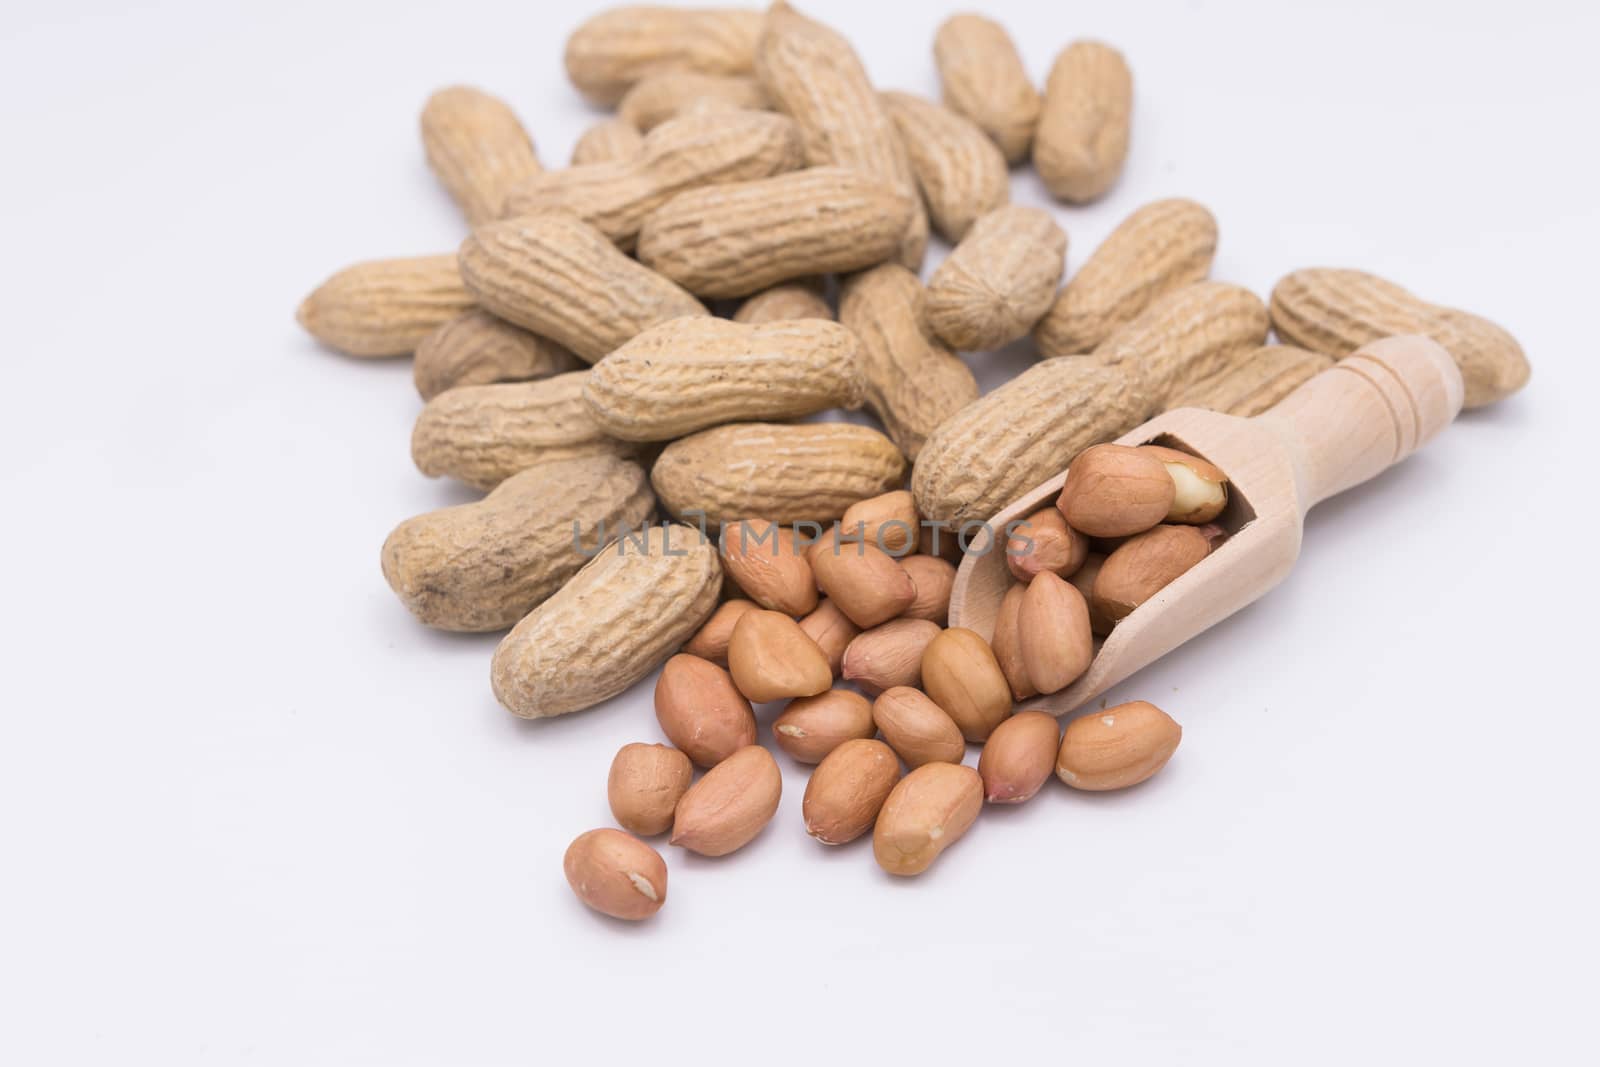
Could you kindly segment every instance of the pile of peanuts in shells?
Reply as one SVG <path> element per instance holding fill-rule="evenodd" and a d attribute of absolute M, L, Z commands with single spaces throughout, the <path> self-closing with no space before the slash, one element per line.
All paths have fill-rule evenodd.
<path fill-rule="evenodd" d="M 1229 485 L 1212 464 L 1171 449 L 1105 444 L 1163 411 L 1184 405 L 1253 416 L 1361 344 L 1397 333 L 1427 334 L 1450 351 L 1464 372 L 1467 407 L 1487 405 L 1521 388 L 1530 373 L 1519 345 L 1497 325 L 1354 269 L 1299 269 L 1279 281 L 1269 300 L 1209 276 L 1219 233 L 1209 210 L 1187 199 L 1153 201 L 1128 216 L 1064 283 L 1067 235 L 1049 210 L 1009 204 L 1009 168 L 1030 162 L 1056 200 L 1087 204 L 1116 182 L 1128 148 L 1133 82 L 1123 55 L 1096 41 L 1068 43 L 1038 90 L 1004 27 L 976 13 L 949 17 L 932 42 L 943 100 L 875 90 L 848 40 L 782 1 L 765 10 L 618 7 L 585 21 L 567 40 L 564 63 L 578 92 L 614 113 L 583 134 L 566 168 L 545 170 L 523 125 L 502 100 L 472 87 L 443 88 L 420 117 L 425 156 L 472 228 L 458 252 L 361 263 L 335 274 L 301 304 L 298 321 L 323 344 L 355 357 L 411 357 L 423 407 L 411 441 L 417 468 L 487 492 L 481 500 L 406 519 L 382 545 L 382 574 L 421 624 L 455 632 L 509 631 L 492 657 L 492 691 L 515 716 L 556 717 L 603 703 L 661 668 L 653 699 L 664 744 L 643 740 L 617 752 L 606 788 L 617 825 L 580 834 L 565 853 L 565 876 L 585 905 L 624 920 L 652 916 L 667 899 L 667 864 L 647 836 L 710 857 L 753 841 L 778 810 L 782 776 L 751 705 L 788 701 L 769 726 L 772 745 L 813 770 L 802 803 L 806 832 L 832 846 L 870 834 L 875 860 L 892 875 L 918 875 L 964 835 L 985 805 L 1025 803 L 1054 776 L 1075 790 L 1125 789 L 1159 772 L 1180 742 L 1179 724 L 1149 702 L 1096 709 L 1066 726 L 1025 704 L 1078 679 L 1113 626 L 1216 547 Z M 1061 499 L 1000 534 L 1013 578 L 991 636 L 946 625 L 963 532 L 1066 468 Z M 1029 337 L 1039 360 L 983 397 L 961 353 L 984 353 Z M 931 230 L 953 248 L 926 283 L 918 276 Z M 849 421 L 796 421 L 834 409 L 864 410 L 881 429 Z M 968 743 L 983 745 L 976 769 L 963 765 Z"/>

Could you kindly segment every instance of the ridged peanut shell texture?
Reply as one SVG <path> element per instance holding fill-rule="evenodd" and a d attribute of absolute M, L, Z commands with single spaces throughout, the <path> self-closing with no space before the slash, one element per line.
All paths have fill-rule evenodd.
<path fill-rule="evenodd" d="M 755 63 L 757 77 L 776 109 L 793 117 L 801 130 L 807 161 L 813 168 L 844 167 L 876 180 L 907 201 L 908 214 L 901 219 L 896 259 L 911 270 L 919 267 L 926 249 L 928 221 L 919 198 L 904 144 L 850 42 L 828 26 L 806 17 L 781 0 L 769 8 L 758 44 Z"/>
<path fill-rule="evenodd" d="M 798 277 L 865 269 L 892 257 L 912 211 L 912 199 L 879 180 L 842 167 L 814 167 L 769 178 L 708 186 L 679 193 L 648 218 L 639 236 L 637 254 L 645 265 L 693 293 L 706 298 L 740 297 Z"/>
<path fill-rule="evenodd" d="M 852 503 L 899 487 L 904 474 L 905 460 L 889 439 L 868 427 L 832 422 L 800 424 L 742 423 L 708 429 L 673 442 L 664 449 L 652 470 L 651 481 L 664 507 L 679 517 L 703 518 L 713 527 L 755 514 L 787 526 L 799 521 L 828 522 L 839 518 Z"/>
<path fill-rule="evenodd" d="M 472 309 L 452 319 L 429 334 L 417 347 L 413 362 L 413 381 L 421 398 L 426 401 L 456 387 L 534 380 L 582 368 L 584 364 L 562 347 L 480 309 Z"/>
<path fill-rule="evenodd" d="M 632 457 L 638 447 L 607 435 L 597 423 L 584 400 L 584 384 L 589 371 L 579 371 L 539 381 L 464 387 L 441 394 L 425 406 L 414 427 L 411 442 L 413 460 L 420 471 L 430 477 L 446 475 L 485 491 L 543 460 L 602 454 Z"/>
<path fill-rule="evenodd" d="M 636 83 L 619 103 L 617 116 L 638 129 L 647 132 L 698 105 L 714 102 L 728 111 L 768 109 L 769 101 L 754 76 L 705 74 L 684 69 L 653 74 Z"/>
<path fill-rule="evenodd" d="M 733 317 L 734 321 L 754 325 L 801 319 L 816 319 L 833 320 L 834 314 L 823 294 L 819 279 L 804 279 L 799 281 L 783 283 L 749 297 L 743 301 Z"/>
<path fill-rule="evenodd" d="M 978 398 L 978 387 L 971 369 L 926 330 L 924 289 L 915 274 L 898 264 L 885 264 L 852 277 L 844 287 L 840 308 L 840 321 L 860 338 L 867 386 L 866 406 L 883 423 L 892 440 L 908 458 L 916 459 L 930 433 L 946 420 Z"/>
<path fill-rule="evenodd" d="M 296 313 L 297 322 L 318 341 L 346 354 L 359 357 L 384 357 L 408 355 L 436 329 L 470 309 L 475 299 L 464 287 L 454 254 L 366 261 L 337 272 L 304 299 Z"/>
<path fill-rule="evenodd" d="M 635 126 L 619 118 L 610 118 L 594 124 L 583 133 L 575 144 L 570 157 L 571 166 L 579 166 L 596 163 L 629 161 L 643 151 L 644 137 Z"/>
<path fill-rule="evenodd" d="M 939 338 L 960 351 L 991 351 L 1026 335 L 1051 306 L 1064 270 L 1067 236 L 1049 213 L 1037 208 L 1013 205 L 1000 208 L 979 218 L 934 274 L 928 285 L 926 307 L 928 325 Z"/>
<path fill-rule="evenodd" d="M 633 85 L 652 74 L 668 71 L 688 71 L 717 75 L 739 75 L 751 73 L 756 40 L 761 31 L 763 16 L 759 10 L 724 8 L 679 8 L 651 5 L 630 5 L 612 8 L 588 19 L 568 37 L 563 58 L 571 83 L 588 98 L 599 105 L 616 105 Z"/>
<path fill-rule="evenodd" d="M 1136 317 L 1155 300 L 1173 290 L 1208 277 L 1219 241 L 1216 220 L 1204 206 L 1186 199 L 1168 199 L 1147 204 L 1131 214 L 1101 244 L 1065 286 L 1033 331 L 1040 352 L 1047 357 L 1090 353 L 1115 330 Z"/>
<path fill-rule="evenodd" d="M 844 742 L 821 761 L 808 782 L 803 801 L 802 812 L 808 834 L 823 844 L 838 845 L 854 840 L 871 829 L 885 801 L 901 777 L 899 761 L 889 746 L 877 740 L 857 739 Z"/>
<path fill-rule="evenodd" d="M 941 81 L 945 106 L 971 120 L 993 140 L 1009 163 L 1016 164 L 1027 158 L 1042 105 L 1041 95 L 1027 75 L 1026 69 L 1011 37 L 999 23 L 978 14 L 957 14 L 942 23 L 935 36 L 934 57 Z"/>
<path fill-rule="evenodd" d="M 389 535 L 382 549 L 383 575 L 405 605 L 423 624 L 452 631 L 487 632 L 512 626 L 583 567 L 586 559 L 574 543 L 574 523 L 583 530 L 582 547 L 589 552 L 599 547 L 600 524 L 604 524 L 607 539 L 616 536 L 618 525 L 638 526 L 649 518 L 655 504 L 642 468 L 631 462 L 609 454 L 541 462 L 504 482 L 481 501 L 440 509 L 404 521 Z"/>
<path fill-rule="evenodd" d="M 1001 385 L 942 424 L 919 453 L 911 484 L 921 513 L 929 519 L 960 523 L 986 520 L 1023 492 L 1059 472 L 1080 448 L 1125 432 L 1153 414 L 1156 406 L 1138 379 L 1092 360 L 1046 362 Z"/>
<path fill-rule="evenodd" d="M 662 124 L 645 137 L 640 154 L 621 161 L 580 166 L 536 175 L 514 187 L 506 198 L 505 216 L 536 214 L 545 211 L 565 211 L 582 219 L 623 247 L 631 247 L 646 217 L 680 192 L 706 185 L 763 178 L 799 168 L 803 161 L 798 132 L 792 120 L 769 112 L 740 111 L 710 115 L 691 113 Z"/>
<path fill-rule="evenodd" d="M 1223 367 L 1214 375 L 1193 383 L 1173 394 L 1170 407 L 1197 407 L 1249 418 L 1265 412 L 1310 378 L 1334 365 L 1336 360 L 1331 356 L 1288 345 L 1266 345 L 1243 357 L 1234 365 Z"/>
<path fill-rule="evenodd" d="M 1123 434 L 1166 408 L 1171 398 L 1196 380 L 1208 378 L 1246 358 L 1264 342 L 1268 326 L 1265 306 L 1252 292 L 1223 282 L 1200 282 L 1172 292 L 1116 332 L 1089 357 L 1046 360 L 963 409 L 940 426 L 919 454 L 911 485 L 921 513 L 928 519 L 958 522 L 986 520 L 1018 496 L 1061 471 L 1081 450 Z"/>
<path fill-rule="evenodd" d="M 1092 353 L 1094 361 L 1117 368 L 1139 380 L 1161 410 L 1170 405 L 1172 397 L 1193 381 L 1209 377 L 1244 361 L 1264 343 L 1269 326 L 1266 307 L 1253 292 L 1237 285 L 1214 281 L 1202 281 L 1176 289 L 1157 300 L 1133 320 L 1116 330 Z"/>
<path fill-rule="evenodd" d="M 564 856 L 563 867 L 565 876 L 574 893 L 588 907 L 614 918 L 635 921 L 652 916 L 665 903 L 667 890 L 667 870 L 663 859 L 653 848 L 629 834 L 612 828 L 601 828 L 584 833 L 572 842 Z"/>
<path fill-rule="evenodd" d="M 498 646 L 492 662 L 491 679 L 495 695 L 508 710 L 523 718 L 549 717 L 587 708 L 622 692 L 656 668 L 709 617 L 718 600 L 722 576 L 714 545 L 689 526 L 651 526 L 642 537 L 621 539 L 596 556 L 551 597 L 523 619 Z"/>
<path fill-rule="evenodd" d="M 1041 178 L 1054 197 L 1074 203 L 1086 203 L 1106 193 L 1121 173 L 1128 149 L 1133 91 L 1131 74 L 1120 52 L 1094 41 L 1076 41 L 1057 57 L 1047 80 L 1043 106 L 1034 139 L 1032 159 Z"/>
<path fill-rule="evenodd" d="M 515 184 L 541 171 L 531 138 L 508 105 L 495 97 L 472 87 L 456 86 L 437 91 L 426 103 L 420 121 L 422 138 L 429 165 L 465 213 L 471 226 L 498 218 L 508 192 Z"/>
<path fill-rule="evenodd" d="M 975 822 L 985 800 L 981 776 L 970 767 L 949 763 L 929 763 L 912 771 L 895 786 L 882 806 L 874 830 L 874 854 L 880 866 L 890 874 L 908 876 L 923 873 L 947 849 L 961 838 Z"/>
<path fill-rule="evenodd" d="M 613 437 L 634 441 L 670 440 L 727 422 L 789 419 L 836 407 L 859 408 L 866 389 L 860 343 L 851 331 L 833 322 L 809 319 L 754 326 L 702 316 L 672 320 L 644 331 L 594 366 L 582 390 L 596 426 Z"/>
<path fill-rule="evenodd" d="M 880 96 L 900 135 L 934 228 L 950 243 L 962 240 L 977 218 L 1009 202 L 1009 175 L 1003 154 L 973 122 L 940 105 L 906 92 L 888 92 Z"/>
<path fill-rule="evenodd" d="M 484 307 L 499 316 L 553 340 L 589 362 L 594 363 L 648 327 L 681 316 L 708 314 L 702 304 L 686 291 L 625 255 L 598 231 L 573 216 L 555 212 L 504 220 L 477 228 L 464 243 L 459 254 L 461 280 Z"/>
<path fill-rule="evenodd" d="M 1532 373 L 1522 348 L 1510 334 L 1492 322 L 1467 312 L 1430 304 L 1396 284 L 1362 271 L 1322 268 L 1295 271 L 1278 282 L 1271 296 L 1272 323 L 1281 340 L 1340 359 L 1373 340 L 1396 334 L 1421 334 L 1431 338 L 1449 351 L 1461 370 L 1465 387 L 1464 407 L 1473 408 L 1489 405 L 1523 388 Z"/>

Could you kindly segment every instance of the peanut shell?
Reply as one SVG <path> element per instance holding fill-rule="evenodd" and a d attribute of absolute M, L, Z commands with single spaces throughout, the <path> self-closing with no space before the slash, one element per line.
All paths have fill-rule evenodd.
<path fill-rule="evenodd" d="M 476 228 L 459 253 L 461 279 L 484 307 L 499 316 L 553 340 L 593 364 L 648 327 L 681 316 L 708 314 L 703 305 L 686 291 L 626 256 L 598 231 L 571 215 L 554 212 L 505 220 Z"/>
<path fill-rule="evenodd" d="M 1009 163 L 1016 164 L 1027 158 L 1042 105 L 1042 97 L 1030 79 L 1011 37 L 999 23 L 978 14 L 957 14 L 940 25 L 935 38 L 934 55 L 942 85 L 944 106 L 970 119 L 996 143 Z"/>
<path fill-rule="evenodd" d="M 612 438 L 597 423 L 584 401 L 584 382 L 590 371 L 580 371 L 531 382 L 470 386 L 447 391 L 428 403 L 417 419 L 410 442 L 416 468 L 429 477 L 450 476 L 478 489 L 490 490 L 512 476 L 544 460 L 593 455 L 635 456 L 638 446 Z"/>
<path fill-rule="evenodd" d="M 904 460 L 891 442 L 877 431 L 856 425 L 832 422 L 799 424 L 743 423 L 711 428 L 670 443 L 661 454 L 652 471 L 652 483 L 664 507 L 676 515 L 701 517 L 713 528 L 745 516 L 758 515 L 787 526 L 802 521 L 825 523 L 838 519 L 853 502 L 899 487 L 904 473 Z"/>
<path fill-rule="evenodd" d="M 617 695 L 651 672 L 706 620 L 716 605 L 722 577 L 714 546 L 688 526 L 653 526 L 637 537 L 624 537 L 601 552 L 547 600 L 529 614 L 505 637 L 494 654 L 491 675 L 495 695 L 514 714 L 528 719 L 555 716 L 586 708 Z"/>
<path fill-rule="evenodd" d="M 767 178 L 706 186 L 676 194 L 646 220 L 637 242 L 640 261 L 691 292 L 706 298 L 741 297 L 795 278 L 865 269 L 892 257 L 912 208 L 911 198 L 874 178 L 842 167 L 815 167 Z"/>
<path fill-rule="evenodd" d="M 1039 122 L 1035 132 L 1032 153 L 1034 165 L 1049 191 L 1059 199 L 1075 203 L 1090 202 L 1107 192 L 1122 171 L 1128 148 L 1132 100 L 1132 78 L 1123 56 L 1113 48 L 1094 41 L 1078 41 L 1068 46 L 1057 58 L 1048 77 Z"/>
<path fill-rule="evenodd" d="M 764 110 L 770 105 L 765 93 L 753 76 L 706 74 L 688 70 L 668 70 L 649 75 L 632 86 L 618 104 L 618 117 L 643 132 L 648 132 L 663 123 L 678 116 L 697 103 L 713 101 L 726 106 L 727 110 Z"/>
<path fill-rule="evenodd" d="M 946 420 L 978 399 L 978 386 L 970 369 L 927 331 L 924 310 L 925 296 L 916 275 L 898 264 L 884 264 L 848 279 L 840 303 L 840 321 L 861 339 L 867 385 L 866 406 L 882 422 L 893 441 L 908 458 L 916 459 L 929 435 Z"/>
<path fill-rule="evenodd" d="M 644 137 L 636 127 L 622 119 L 613 117 L 599 122 L 589 127 L 575 143 L 570 160 L 572 166 L 611 162 L 626 162 L 634 159 L 643 151 Z"/>
<path fill-rule="evenodd" d="M 860 341 L 846 327 L 811 318 L 754 326 L 703 316 L 674 319 L 643 331 L 598 363 L 587 377 L 582 391 L 595 425 L 615 438 L 634 441 L 672 440 L 723 423 L 794 418 L 836 407 L 859 408 L 866 389 Z"/>
<path fill-rule="evenodd" d="M 854 49 L 844 37 L 823 24 L 800 14 L 789 4 L 780 0 L 769 8 L 756 50 L 755 73 L 776 109 L 792 117 L 800 127 L 807 161 L 813 168 L 846 167 L 881 183 L 906 202 L 908 214 L 899 218 L 898 261 L 912 270 L 920 267 L 927 241 L 928 221 L 920 201 L 904 145 Z"/>
<path fill-rule="evenodd" d="M 1339 359 L 1372 340 L 1396 334 L 1420 334 L 1431 338 L 1449 351 L 1463 374 L 1466 408 L 1484 407 L 1521 389 L 1530 378 L 1530 367 L 1521 346 L 1501 327 L 1476 315 L 1428 303 L 1399 286 L 1374 275 L 1356 270 L 1302 269 L 1285 276 L 1274 288 L 1271 299 L 1272 324 L 1282 340 Z"/>
<path fill-rule="evenodd" d="M 1131 214 L 1100 245 L 1057 296 L 1033 331 L 1037 347 L 1045 357 L 1090 353 L 1119 327 L 1131 321 L 1155 300 L 1173 290 L 1208 277 L 1218 242 L 1217 221 L 1205 207 L 1189 199 L 1166 199 L 1147 204 Z"/>
<path fill-rule="evenodd" d="M 635 527 L 649 519 L 654 503 L 642 468 L 615 455 L 600 454 L 542 461 L 506 481 L 481 501 L 445 508 L 407 519 L 388 536 L 381 551 L 384 577 L 410 611 L 425 625 L 453 631 L 485 632 L 508 628 L 554 593 L 586 563 L 582 550 L 592 552 L 619 533 L 619 526 Z M 583 534 L 575 545 L 575 522 Z"/>
<path fill-rule="evenodd" d="M 432 94 L 421 115 L 421 134 L 428 163 L 467 217 L 469 225 L 475 226 L 499 217 L 507 192 L 520 181 L 542 170 L 531 138 L 509 106 L 500 99 L 472 87 L 454 86 Z"/>
<path fill-rule="evenodd" d="M 536 380 L 579 369 L 585 365 L 566 349 L 478 308 L 454 317 L 426 336 L 416 349 L 413 362 L 413 379 L 419 394 L 425 402 L 456 387 Z"/>
<path fill-rule="evenodd" d="M 798 281 L 782 283 L 746 298 L 733 316 L 735 322 L 757 325 L 781 321 L 808 319 L 832 320 L 835 315 L 822 294 L 819 279 L 803 279 Z"/>
<path fill-rule="evenodd" d="M 609 9 L 586 20 L 567 40 L 564 56 L 565 68 L 573 85 L 594 103 L 607 106 L 617 104 L 634 84 L 655 73 L 680 70 L 716 75 L 745 75 L 751 72 L 756 41 L 763 25 L 762 11 L 730 8 L 680 8 L 651 5 L 628 5 Z"/>
<path fill-rule="evenodd" d="M 975 123 L 942 106 L 909 93 L 887 92 L 880 97 L 900 136 L 933 227 L 951 244 L 962 240 L 977 219 L 1009 202 L 1009 175 L 1004 155 Z"/>
<path fill-rule="evenodd" d="M 664 123 L 645 136 L 641 152 L 625 160 L 580 166 L 537 174 L 513 187 L 506 200 L 504 215 L 517 216 L 560 210 L 576 216 L 624 248 L 632 247 L 646 218 L 680 192 L 714 184 L 763 178 L 798 168 L 803 162 L 797 128 L 788 118 L 767 112 L 739 111 L 725 114 L 688 114 Z"/>
<path fill-rule="evenodd" d="M 1171 407 L 1197 407 L 1250 418 L 1269 409 L 1307 380 L 1334 365 L 1334 357 L 1288 345 L 1266 345 L 1257 349 L 1234 365 L 1224 367 L 1211 377 L 1195 382 L 1174 394 Z"/>
<path fill-rule="evenodd" d="M 991 351 L 1026 335 L 1051 306 L 1064 269 L 1067 238 L 1048 211 L 1011 204 L 979 217 L 934 274 L 928 286 L 926 308 L 928 326 L 941 340 L 960 351 Z"/>
<path fill-rule="evenodd" d="M 384 357 L 408 355 L 436 329 L 472 308 L 474 299 L 462 283 L 454 254 L 366 261 L 337 272 L 304 299 L 295 313 L 298 323 L 318 341 L 348 355 L 360 357 Z"/>

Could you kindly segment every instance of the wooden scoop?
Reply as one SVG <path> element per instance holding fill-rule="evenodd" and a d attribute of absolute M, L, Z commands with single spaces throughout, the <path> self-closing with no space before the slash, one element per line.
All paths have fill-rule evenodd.
<path fill-rule="evenodd" d="M 1179 645 L 1259 598 L 1287 575 L 1299 555 L 1305 514 L 1317 503 L 1369 479 L 1411 454 L 1448 424 L 1463 406 L 1463 380 L 1450 354 L 1427 337 L 1399 336 L 1372 342 L 1305 383 L 1265 413 L 1251 419 L 1191 408 L 1168 411 L 1118 439 L 1120 445 L 1164 444 L 1204 458 L 1222 470 L 1230 480 L 1230 504 L 1217 521 L 1231 536 L 1213 553 L 1121 620 L 1101 645 L 1086 673 L 1064 691 L 1028 700 L 1026 705 L 1059 715 L 1077 709 Z M 1055 502 L 1066 478 L 1064 471 L 1007 507 L 990 521 L 989 530 L 1002 535 L 993 551 L 975 543 L 961 562 L 952 592 L 949 623 L 991 638 L 997 609 L 1013 579 L 1006 564 L 1003 533 L 1007 525 Z"/>

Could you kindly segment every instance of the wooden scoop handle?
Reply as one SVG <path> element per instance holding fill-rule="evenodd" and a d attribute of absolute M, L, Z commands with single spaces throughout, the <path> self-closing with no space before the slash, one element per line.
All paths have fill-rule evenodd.
<path fill-rule="evenodd" d="M 1406 457 L 1444 428 L 1462 408 L 1464 382 L 1451 355 L 1434 341 L 1422 336 L 1395 336 L 1368 343 L 1331 368 L 1309 380 L 1260 417 L 1287 443 L 1294 459 L 1302 513 L 1323 500 L 1369 479 Z"/>

